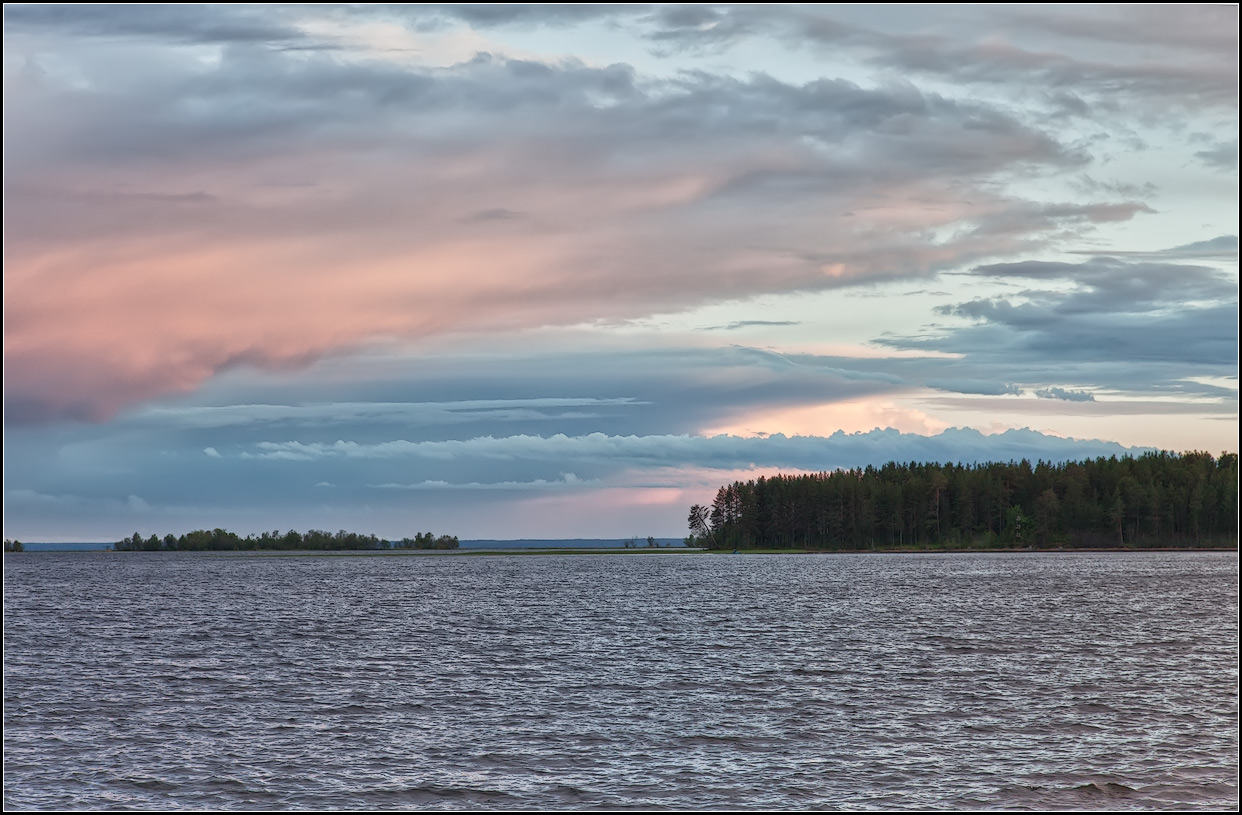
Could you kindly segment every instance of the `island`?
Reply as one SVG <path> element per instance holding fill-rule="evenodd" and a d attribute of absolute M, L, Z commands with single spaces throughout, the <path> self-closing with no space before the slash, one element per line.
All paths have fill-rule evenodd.
<path fill-rule="evenodd" d="M 444 535 L 434 536 L 430 533 L 417 533 L 414 538 L 406 537 L 396 541 L 341 530 L 335 533 L 312 529 L 302 534 L 292 529 L 282 534 L 279 530 L 243 537 L 218 527 L 212 530 L 195 530 L 179 536 L 168 534 L 161 538 L 154 533 L 145 539 L 139 532 L 112 545 L 115 551 L 234 551 L 257 550 L 381 550 L 404 549 L 445 550 L 457 549 L 460 545 L 457 536 Z"/>

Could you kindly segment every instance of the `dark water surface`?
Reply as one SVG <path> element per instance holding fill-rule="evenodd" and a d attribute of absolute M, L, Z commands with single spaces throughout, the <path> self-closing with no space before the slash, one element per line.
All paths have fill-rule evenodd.
<path fill-rule="evenodd" d="M 4 560 L 4 802 L 6 809 L 398 809 L 808 809 L 1216 809 L 1238 805 L 1238 559 L 1236 553 L 756 556 L 683 554 L 521 556 L 283 557 L 208 554 L 24 553 Z"/>

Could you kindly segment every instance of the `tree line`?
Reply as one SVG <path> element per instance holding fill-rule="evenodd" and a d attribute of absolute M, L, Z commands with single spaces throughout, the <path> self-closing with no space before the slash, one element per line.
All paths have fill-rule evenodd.
<path fill-rule="evenodd" d="M 1072 547 L 1076 548 L 1237 547 L 1238 535 L 1238 455 L 1158 452 L 1135 457 L 1114 457 L 1055 464 L 1041 461 L 1034 466 L 1028 461 L 966 465 L 891 462 L 883 466 L 799 475 L 780 475 L 722 486 L 710 506 L 696 505 L 689 510 L 690 544 L 716 549 L 791 548 L 854 550 L 882 547 Z"/>
<path fill-rule="evenodd" d="M 195 530 L 179 536 L 169 534 L 161 538 L 154 534 L 144 539 L 137 531 L 130 537 L 112 544 L 115 551 L 210 551 L 233 550 L 329 550 L 458 549 L 459 543 L 457 536 L 441 535 L 437 537 L 429 533 L 417 533 L 414 538 L 406 537 L 396 541 L 341 530 L 335 533 L 312 529 L 302 534 L 292 529 L 282 534 L 279 530 L 242 537 L 230 531 L 218 528 L 213 530 Z"/>

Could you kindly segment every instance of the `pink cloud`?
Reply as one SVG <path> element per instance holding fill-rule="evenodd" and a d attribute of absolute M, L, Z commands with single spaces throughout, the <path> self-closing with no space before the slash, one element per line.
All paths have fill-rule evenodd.
<path fill-rule="evenodd" d="M 662 130 L 688 127 L 664 96 L 638 97 L 631 122 L 622 108 L 527 102 L 502 116 L 484 107 L 396 114 L 380 107 L 369 128 L 327 118 L 278 138 L 212 142 L 188 124 L 168 125 L 169 112 L 132 90 L 132 115 L 148 129 L 101 133 L 100 145 L 73 136 L 100 126 L 122 128 L 95 94 L 58 95 L 15 86 L 6 131 L 20 156 L 8 196 L 5 292 L 5 356 L 10 420 L 27 421 L 69 416 L 99 420 L 141 400 L 191 389 L 230 365 L 283 368 L 387 338 L 417 339 L 456 330 L 501 330 L 668 313 L 705 302 L 926 274 L 1027 248 L 1054 228 L 1090 218 L 1090 205 L 1051 213 L 994 192 L 980 182 L 1010 161 L 1063 161 L 1049 139 L 1001 117 L 986 131 L 972 126 L 979 112 L 865 91 L 840 83 L 802 89 L 758 79 L 756 84 L 681 88 L 683 103 L 714 113 L 720 95 L 734 93 L 738 103 L 795 98 L 789 116 L 811 116 L 803 127 L 823 127 L 815 108 L 838 95 L 863 108 L 910 107 L 926 118 L 877 139 L 847 127 L 839 155 L 794 134 L 758 133 L 749 121 L 689 125 L 691 132 L 670 139 Z M 514 93 L 529 93 L 530 82 L 499 62 L 455 67 L 463 84 L 443 92 L 474 94 L 488 82 L 516 82 Z M 282 75 L 270 89 L 272 106 L 328 104 Z M 548 69 L 548 86 L 598 81 L 589 69 Z M 929 231 L 951 224 L 961 227 L 951 239 L 930 240 Z M 147 156 L 121 139 L 123 135 L 162 147 Z M 908 166 L 912 143 L 929 156 L 924 167 Z M 203 139 L 195 151 L 174 141 L 177 135 Z M 41 139 L 51 131 L 59 134 L 45 156 Z M 220 97 L 205 95 L 202 106 L 221 105 Z"/>

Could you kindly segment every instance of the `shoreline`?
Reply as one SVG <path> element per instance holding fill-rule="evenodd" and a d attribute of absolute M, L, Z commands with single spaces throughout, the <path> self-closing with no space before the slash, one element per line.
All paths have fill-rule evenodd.
<path fill-rule="evenodd" d="M 89 555 L 161 555 L 206 554 L 224 557 L 438 557 L 565 555 L 730 555 L 736 554 L 763 555 L 771 554 L 790 555 L 878 555 L 1031 554 L 1106 553 L 1180 552 L 1191 553 L 1216 552 L 1239 552 L 1236 547 L 1220 547 L 1068 548 L 925 548 L 839 549 L 766 549 L 714 550 L 696 547 L 610 548 L 586 547 L 547 547 L 437 550 L 279 550 L 269 549 L 243 550 L 194 550 L 135 552 L 100 549 L 39 549 L 4 554 L 7 558 L 12 555 L 64 554 L 69 553 Z"/>

